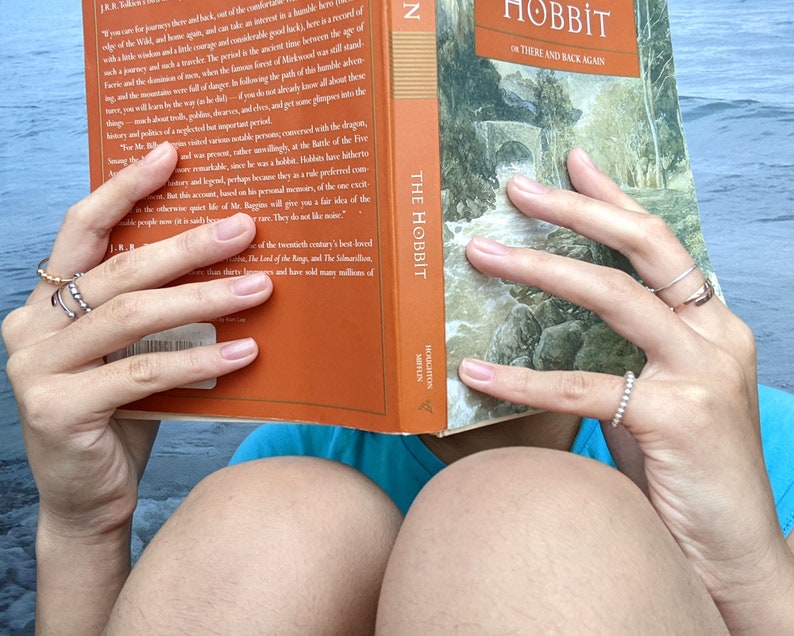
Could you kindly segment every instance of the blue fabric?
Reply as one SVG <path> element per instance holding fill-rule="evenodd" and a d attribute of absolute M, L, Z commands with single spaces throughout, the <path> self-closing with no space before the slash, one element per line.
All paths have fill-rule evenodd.
<path fill-rule="evenodd" d="M 423 443 L 419 437 L 379 434 L 338 427 L 298 424 L 268 424 L 254 430 L 240 445 L 231 460 L 232 464 L 266 457 L 291 455 L 321 457 L 341 462 L 359 470 L 379 485 L 405 514 L 420 489 L 445 466 Z M 794 527 L 794 395 L 760 385 L 759 390 L 761 426 L 765 457 L 781 527 L 787 537 Z M 615 466 L 609 452 L 597 421 L 584 419 L 570 451 Z"/>

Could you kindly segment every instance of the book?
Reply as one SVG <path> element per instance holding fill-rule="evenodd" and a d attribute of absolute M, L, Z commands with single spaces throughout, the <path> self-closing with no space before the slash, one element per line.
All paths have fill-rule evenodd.
<path fill-rule="evenodd" d="M 524 217 L 509 205 L 504 184 L 517 171 L 554 186 L 569 187 L 563 157 L 574 145 L 583 145 L 606 171 L 651 211 L 666 217 L 708 277 L 714 276 L 700 231 L 698 210 L 678 104 L 666 0 L 615 0 L 585 3 L 544 0 L 194 0 L 83 0 L 91 178 L 94 188 L 162 141 L 171 141 L 181 152 L 177 169 L 165 187 L 143 200 L 112 234 L 108 257 L 240 211 L 251 214 L 258 226 L 255 242 L 241 255 L 184 277 L 192 281 L 264 270 L 275 279 L 275 293 L 265 306 L 184 330 L 150 336 L 119 355 L 177 348 L 255 335 L 262 354 L 250 367 L 208 385 L 173 390 L 128 406 L 128 411 L 197 419 L 301 421 L 396 433 L 449 433 L 514 417 L 532 408 L 504 403 L 468 390 L 456 377 L 459 360 L 468 356 L 539 369 L 584 369 L 620 374 L 643 367 L 643 354 L 586 311 L 540 291 L 480 275 L 465 261 L 464 244 L 476 234 L 627 269 L 623 257 L 572 232 Z"/>

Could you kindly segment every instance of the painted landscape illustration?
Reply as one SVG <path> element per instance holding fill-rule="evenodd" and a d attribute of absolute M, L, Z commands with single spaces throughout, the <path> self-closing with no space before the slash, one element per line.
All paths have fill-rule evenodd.
<path fill-rule="evenodd" d="M 509 417 L 520 408 L 469 394 L 457 378 L 457 367 L 463 356 L 481 357 L 496 363 L 539 369 L 577 369 L 622 375 L 628 368 L 639 372 L 645 362 L 643 352 L 613 332 L 592 313 L 539 290 L 479 275 L 466 261 L 464 249 L 471 237 L 480 234 L 509 244 L 533 247 L 632 272 L 624 256 L 566 229 L 527 218 L 509 203 L 504 188 L 511 176 L 519 172 L 553 187 L 571 187 L 565 169 L 565 156 L 575 145 L 584 147 L 604 171 L 651 212 L 666 219 L 706 274 L 713 275 L 703 240 L 678 101 L 666 0 L 636 0 L 635 11 L 640 59 L 639 79 L 548 70 L 477 57 L 474 51 L 474 0 L 437 0 L 438 60 L 444 228 L 448 399 L 451 422 L 460 427 L 474 421 Z"/>

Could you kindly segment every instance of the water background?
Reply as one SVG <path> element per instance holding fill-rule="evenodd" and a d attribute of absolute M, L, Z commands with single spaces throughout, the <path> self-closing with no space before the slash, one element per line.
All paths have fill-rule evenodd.
<path fill-rule="evenodd" d="M 680 94 L 706 240 L 728 303 L 755 331 L 759 345 L 760 382 L 794 392 L 794 159 L 794 28 L 790 0 L 726 0 L 716 3 L 669 0 Z M 75 0 L 0 0 L 0 301 L 0 317 L 23 301 L 36 281 L 35 266 L 47 254 L 65 209 L 88 193 L 88 178 L 80 3 Z M 36 495 L 24 457 L 15 407 L 5 374 L 0 377 L 0 633 L 29 633 L 34 604 L 33 538 Z M 226 461 L 250 426 L 197 423 L 167 423 L 163 428 L 141 488 L 142 502 L 136 517 L 135 550 L 139 550 L 193 484 Z"/>

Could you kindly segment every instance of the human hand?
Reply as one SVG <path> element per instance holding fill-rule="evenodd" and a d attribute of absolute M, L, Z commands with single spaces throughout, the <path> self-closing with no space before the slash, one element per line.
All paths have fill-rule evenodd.
<path fill-rule="evenodd" d="M 40 495 L 39 529 L 55 535 L 98 537 L 126 527 L 137 503 L 137 485 L 146 464 L 157 430 L 157 422 L 122 420 L 114 415 L 118 407 L 157 392 L 229 373 L 250 363 L 258 353 L 255 341 L 248 339 L 179 352 L 141 355 L 106 364 L 104 357 L 154 332 L 243 310 L 265 302 L 271 291 L 270 279 L 263 275 L 160 288 L 192 270 L 231 257 L 249 246 L 255 234 L 254 222 L 245 214 L 218 223 L 199 227 L 165 241 L 121 254 L 103 263 L 110 231 L 129 211 L 134 203 L 165 184 L 176 164 L 176 150 L 169 144 L 162 144 L 140 162 L 128 167 L 68 211 L 47 264 L 47 271 L 62 277 L 85 271 L 77 282 L 81 295 L 94 310 L 84 315 L 66 290 L 61 297 L 80 319 L 71 319 L 50 298 L 56 288 L 43 281 L 34 290 L 24 306 L 11 313 L 3 323 L 3 337 L 9 354 L 8 373 L 17 399 L 29 461 Z"/>
<path fill-rule="evenodd" d="M 616 331 L 646 351 L 647 362 L 630 395 L 622 422 L 614 430 L 609 426 L 624 393 L 624 378 L 578 371 L 541 372 L 468 360 L 460 365 L 460 378 L 470 387 L 506 400 L 556 412 L 594 418 L 606 423 L 605 434 L 619 468 L 635 479 L 710 591 L 728 621 L 732 615 L 780 593 L 780 574 L 784 570 L 790 586 L 792 556 L 779 529 L 760 442 L 754 339 L 749 329 L 718 300 L 681 307 L 682 301 L 698 293 L 705 281 L 699 270 L 655 294 L 624 272 L 528 249 L 507 247 L 484 238 L 475 238 L 466 249 L 470 263 L 486 274 L 535 286 L 592 310 Z M 597 169 L 582 150 L 570 153 L 567 166 L 577 192 L 549 189 L 519 176 L 507 186 L 511 199 L 523 213 L 570 229 L 624 253 L 649 288 L 664 287 L 692 266 L 692 259 L 661 218 L 649 214 Z"/>

